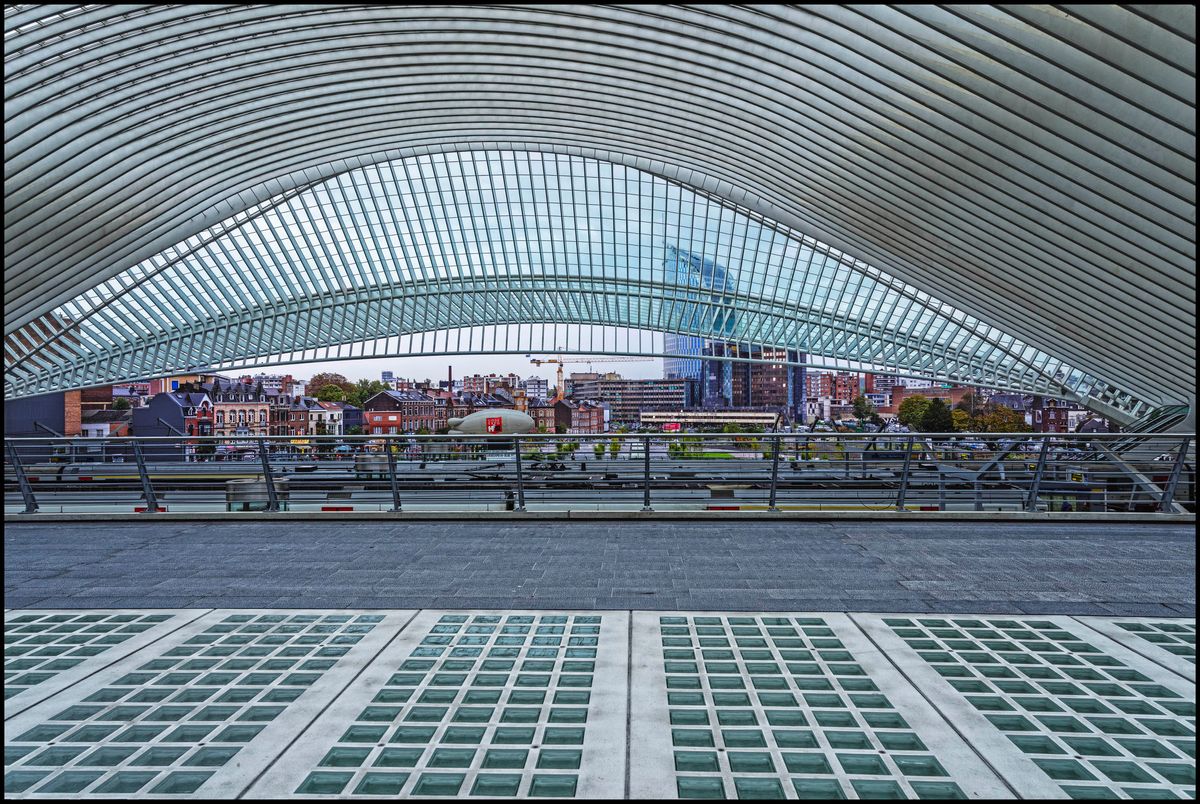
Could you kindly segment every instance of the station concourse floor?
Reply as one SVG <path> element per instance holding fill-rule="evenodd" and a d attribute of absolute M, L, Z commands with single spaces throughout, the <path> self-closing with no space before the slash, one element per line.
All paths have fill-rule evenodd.
<path fill-rule="evenodd" d="M 434 798 L 1195 798 L 1195 534 L 1192 525 L 965 522 L 291 522 L 9 523 L 5 535 L 5 793 L 16 798 Z"/>

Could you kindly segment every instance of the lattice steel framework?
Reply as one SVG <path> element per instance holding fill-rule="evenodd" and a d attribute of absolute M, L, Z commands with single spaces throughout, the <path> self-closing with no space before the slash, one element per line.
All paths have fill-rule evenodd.
<path fill-rule="evenodd" d="M 672 332 L 813 355 L 820 365 L 864 365 L 888 371 L 1103 402 L 1136 413 L 1137 401 L 1001 332 L 825 245 L 722 201 L 641 171 L 593 159 L 531 152 L 481 151 L 421 156 L 363 167 L 251 209 L 82 294 L 53 313 L 59 331 L 9 348 L 11 392 L 21 394 L 232 363 L 246 364 L 356 356 L 563 350 L 654 355 L 653 332 Z M 679 252 L 701 256 L 725 268 L 720 287 L 706 287 L 678 268 Z M 295 354 L 294 344 L 309 346 L 311 353 Z"/>
<path fill-rule="evenodd" d="M 53 312 L 96 286 L 177 250 L 232 218 L 359 167 L 422 154 L 483 150 L 556 152 L 625 165 L 727 200 L 938 297 L 959 310 L 1151 405 L 1195 401 L 1195 11 L 1184 6 L 638 6 L 18 5 L 5 7 L 6 195 L 5 333 L 18 352 L 45 335 L 16 332 L 39 321 L 42 333 L 64 326 Z M 363 307 L 355 333 L 400 312 Z M 315 313 L 310 324 L 292 323 L 315 334 L 334 325 L 333 313 Z M 288 350 L 329 347 L 328 336 L 312 342 L 267 342 Z M 438 277 L 439 299 L 460 278 Z M 1115 399 L 1117 414 L 1137 405 Z M 281 308 L 264 320 L 286 320 Z"/>

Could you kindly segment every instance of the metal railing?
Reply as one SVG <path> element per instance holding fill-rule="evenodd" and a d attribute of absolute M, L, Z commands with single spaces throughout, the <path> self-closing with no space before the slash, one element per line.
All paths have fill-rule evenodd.
<path fill-rule="evenodd" d="M 1192 434 L 968 434 L 791 432 L 758 434 L 627 433 L 500 436 L 311 436 L 80 438 L 11 438 L 5 448 L 5 509 L 7 513 L 281 511 L 572 511 L 603 510 L 919 511 L 1195 512 L 1195 440 Z"/>

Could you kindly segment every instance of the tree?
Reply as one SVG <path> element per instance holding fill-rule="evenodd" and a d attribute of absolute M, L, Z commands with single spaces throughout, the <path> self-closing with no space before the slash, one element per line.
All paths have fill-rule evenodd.
<path fill-rule="evenodd" d="M 364 379 L 356 382 L 347 393 L 345 400 L 351 404 L 361 408 L 367 400 L 376 394 L 388 389 L 388 386 L 377 380 L 368 380 Z"/>
<path fill-rule="evenodd" d="M 616 438 L 610 439 L 609 450 L 610 457 L 614 459 L 618 457 L 621 449 L 621 441 Z"/>
<path fill-rule="evenodd" d="M 321 389 L 325 386 L 331 384 L 339 386 L 346 394 L 350 394 L 354 389 L 354 383 L 352 383 L 343 375 L 337 373 L 327 372 L 315 374 L 310 380 L 306 386 L 310 389 Z"/>
<path fill-rule="evenodd" d="M 129 400 L 124 398 L 118 398 L 113 400 L 111 407 L 112 410 L 129 410 L 131 406 Z"/>
<path fill-rule="evenodd" d="M 339 385 L 333 383 L 329 383 L 320 387 L 316 394 L 317 399 L 324 402 L 340 402 L 345 401 L 346 395 L 346 391 Z"/>
<path fill-rule="evenodd" d="M 605 448 L 603 442 L 596 442 L 593 446 L 593 451 L 596 459 L 598 460 L 603 458 L 605 453 Z"/>
<path fill-rule="evenodd" d="M 921 418 L 919 428 L 925 432 L 950 432 L 953 428 L 953 421 L 951 412 L 948 406 L 940 399 L 931 400 Z"/>
<path fill-rule="evenodd" d="M 852 401 L 854 415 L 861 425 L 865 421 L 874 421 L 879 418 L 874 405 L 871 401 L 862 395 L 857 395 Z"/>
<path fill-rule="evenodd" d="M 956 406 L 951 412 L 953 428 L 956 432 L 968 431 L 976 428 L 970 415 L 967 411 Z"/>
<path fill-rule="evenodd" d="M 987 413 L 978 419 L 978 426 L 981 431 L 992 433 L 1025 432 L 1031 431 L 1030 426 L 1025 422 L 1023 414 L 1004 405 L 997 404 Z"/>
<path fill-rule="evenodd" d="M 930 399 L 923 395 L 917 394 L 903 400 L 898 409 L 898 419 L 900 423 L 910 428 L 920 428 L 921 421 L 930 403 Z"/>

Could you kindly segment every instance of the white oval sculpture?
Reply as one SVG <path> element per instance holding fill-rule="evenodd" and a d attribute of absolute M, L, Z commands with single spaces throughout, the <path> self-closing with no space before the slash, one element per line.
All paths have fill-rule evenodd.
<path fill-rule="evenodd" d="M 507 409 L 488 409 L 475 412 L 463 418 L 452 418 L 448 420 L 449 434 L 480 434 L 522 434 L 530 432 L 534 427 L 534 420 L 523 412 Z"/>

